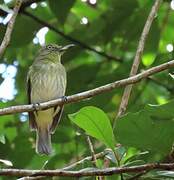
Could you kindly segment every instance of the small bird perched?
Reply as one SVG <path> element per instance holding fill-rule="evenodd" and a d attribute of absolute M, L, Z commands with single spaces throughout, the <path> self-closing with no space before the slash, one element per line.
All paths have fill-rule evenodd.
<path fill-rule="evenodd" d="M 32 65 L 31 65 L 27 76 L 28 98 L 29 103 L 37 104 L 51 100 L 61 97 L 65 96 L 66 84 L 66 72 L 64 67 L 61 63 L 61 57 L 65 51 L 75 45 L 68 45 L 63 47 L 55 44 L 51 44 L 43 47 L 40 50 Z M 51 108 L 46 110 L 42 110 L 31 112 L 29 112 L 29 121 L 30 129 L 37 131 L 36 148 L 36 152 L 42 154 L 50 154 L 52 150 L 51 145 L 51 134 L 53 134 L 56 128 L 56 127 L 60 120 L 63 109 L 63 106 L 59 106 Z"/>

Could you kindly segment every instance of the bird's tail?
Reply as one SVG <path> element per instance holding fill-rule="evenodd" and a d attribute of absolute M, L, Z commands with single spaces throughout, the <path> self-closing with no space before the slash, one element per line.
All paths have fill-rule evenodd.
<path fill-rule="evenodd" d="M 47 155 L 51 154 L 52 149 L 51 144 L 51 136 L 49 130 L 46 128 L 42 129 L 44 128 L 38 128 L 37 132 L 36 147 L 36 152 L 41 154 L 45 154 Z"/>

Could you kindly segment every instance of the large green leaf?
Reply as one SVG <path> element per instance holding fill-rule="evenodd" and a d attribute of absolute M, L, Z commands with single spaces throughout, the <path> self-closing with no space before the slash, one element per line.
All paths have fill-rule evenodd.
<path fill-rule="evenodd" d="M 49 1 L 49 5 L 52 11 L 56 16 L 57 17 L 59 22 L 63 24 L 65 21 L 67 17 L 69 12 L 75 1 L 76 0 L 67 0 L 69 1 L 61 0 L 49 0 L 48 3 Z"/>
<path fill-rule="evenodd" d="M 130 147 L 135 147 L 142 150 L 149 150 L 147 151 L 163 154 L 168 154 L 171 149 L 174 139 L 174 120 L 173 122 L 174 114 L 173 108 L 174 106 L 174 101 L 172 101 L 168 103 L 163 105 L 147 105 L 142 111 L 135 113 L 129 113 L 126 115 L 118 119 L 114 132 L 116 136 L 118 141 L 125 146 Z"/>
<path fill-rule="evenodd" d="M 114 149 L 114 146 L 115 142 L 113 133 L 109 118 L 107 116 L 102 110 L 96 107 L 90 106 L 88 106 L 81 109 L 77 113 L 71 114 L 69 116 L 70 120 L 71 120 L 80 127 L 85 130 L 87 134 L 94 137 L 103 142 L 106 146 L 111 148 Z"/>

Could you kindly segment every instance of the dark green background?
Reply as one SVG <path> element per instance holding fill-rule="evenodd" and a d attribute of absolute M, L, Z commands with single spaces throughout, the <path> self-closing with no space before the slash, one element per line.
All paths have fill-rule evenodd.
<path fill-rule="evenodd" d="M 39 1 L 35 10 L 30 7 L 23 7 L 17 18 L 9 47 L 7 49 L 4 57 L 0 59 L 0 63 L 11 65 L 16 61 L 18 62 L 15 80 L 15 86 L 17 93 L 12 101 L 0 102 L 0 108 L 7 107 L 12 105 L 27 104 L 26 87 L 26 73 L 41 45 L 32 43 L 37 31 L 46 25 L 38 23 L 35 19 L 23 13 L 25 11 L 29 12 L 67 35 L 93 48 L 99 49 L 112 56 L 119 57 L 119 61 L 109 58 L 104 57 L 92 51 L 85 49 L 79 44 L 64 56 L 62 62 L 67 69 L 68 83 L 66 94 L 69 95 L 80 92 L 124 78 L 128 77 L 141 33 L 149 12 L 152 6 L 154 1 L 150 0 L 98 0 L 95 5 L 79 0 L 51 0 L 47 1 Z M 35 133 L 29 132 L 28 121 L 20 122 L 21 115 L 17 114 L 0 117 L 0 132 L 1 142 L 5 137 L 5 143 L 0 143 L 0 159 L 10 160 L 15 168 L 41 169 L 48 159 L 45 169 L 50 169 L 61 168 L 66 165 L 90 154 L 89 148 L 83 131 L 70 121 L 67 115 L 75 112 L 87 105 L 97 106 L 107 113 L 112 123 L 118 109 L 122 95 L 123 89 L 117 89 L 112 91 L 81 102 L 66 105 L 61 122 L 56 132 L 52 137 L 52 140 L 55 153 L 51 157 L 44 156 L 40 156 L 35 153 Z M 166 51 L 166 44 L 174 44 L 173 22 L 174 16 L 174 12 L 170 7 L 170 1 L 163 1 L 149 33 L 139 71 L 144 70 L 151 67 L 168 61 L 173 58 L 173 52 Z M 149 79 L 144 80 L 134 86 L 127 111 L 130 112 L 136 112 L 141 110 L 148 104 L 163 104 L 171 100 L 173 96 L 174 83 L 172 78 L 168 74 L 172 69 L 155 75 L 153 80 Z M 55 43 L 63 45 L 74 42 L 68 40 L 58 33 L 49 30 L 45 37 L 46 43 Z M 132 149 L 133 144 L 124 141 L 127 153 L 127 158 L 133 157 L 139 153 L 142 146 L 134 146 L 139 149 Z M 149 162 L 155 159 L 163 160 L 165 155 L 155 151 L 158 158 L 153 154 L 146 157 L 140 157 L 141 160 Z M 105 147 L 102 142 L 92 139 L 96 152 L 102 151 Z M 6 27 L 1 22 L 0 27 L 0 41 L 3 38 Z M 81 24 L 80 22 L 83 17 L 88 17 L 88 25 Z M 77 168 L 84 168 L 92 165 L 89 162 Z M 2 5 L 12 7 L 14 3 L 6 4 L 1 0 Z M 0 9 L 0 16 L 4 17 L 5 13 Z M 0 73 L 0 84 L 4 80 Z M 172 128 L 169 123 L 166 128 Z M 42 2 L 47 3 L 44 8 Z M 174 108 L 169 103 L 169 108 Z M 141 136 L 136 135 L 141 141 Z M 132 115 L 126 118 L 132 119 Z M 170 138 L 170 144 L 174 141 Z M 133 119 L 138 119 L 139 116 Z M 151 145 L 156 147 L 156 144 Z"/>

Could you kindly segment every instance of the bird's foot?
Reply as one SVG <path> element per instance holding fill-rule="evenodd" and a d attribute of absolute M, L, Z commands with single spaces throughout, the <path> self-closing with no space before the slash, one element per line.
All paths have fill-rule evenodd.
<path fill-rule="evenodd" d="M 40 108 L 40 103 L 35 103 L 34 102 L 33 107 L 35 110 L 36 111 L 38 111 Z"/>
<path fill-rule="evenodd" d="M 66 96 L 62 96 L 61 99 L 62 97 L 63 102 L 67 102 L 67 100 L 68 100 Z"/>

